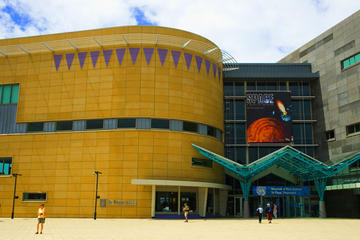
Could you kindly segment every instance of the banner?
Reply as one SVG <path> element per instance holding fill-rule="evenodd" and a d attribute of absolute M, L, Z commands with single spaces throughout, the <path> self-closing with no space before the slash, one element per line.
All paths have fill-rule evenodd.
<path fill-rule="evenodd" d="M 293 138 L 292 139 L 291 117 L 289 112 L 289 108 L 291 104 L 290 92 L 265 92 L 253 91 L 255 92 L 247 91 L 246 96 L 247 129 L 247 143 L 282 143 L 291 142 Z"/>
<path fill-rule="evenodd" d="M 253 195 L 258 196 L 308 196 L 310 195 L 310 191 L 309 187 L 284 186 L 256 186 L 252 188 Z"/>

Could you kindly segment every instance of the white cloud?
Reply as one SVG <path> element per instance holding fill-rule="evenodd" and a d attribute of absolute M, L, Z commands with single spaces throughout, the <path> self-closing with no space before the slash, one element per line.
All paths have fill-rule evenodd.
<path fill-rule="evenodd" d="M 163 26 L 178 28 L 193 32 L 208 38 L 222 48 L 228 51 L 240 62 L 275 62 L 302 45 L 350 15 L 360 9 L 360 1 L 356 0 L 227 0 L 220 1 L 216 0 L 131 0 L 65 0 L 61 1 L 27 0 L 17 0 L 18 10 L 26 9 L 26 13 L 33 19 L 33 23 L 26 27 L 24 31 L 18 26 L 11 22 L 6 14 L 0 13 L 0 38 L 4 38 L 39 34 L 63 32 L 106 27 L 137 24 L 130 9 L 137 6 L 141 8 L 149 20 Z M 4 5 L 4 1 L 0 0 L 0 8 Z"/>

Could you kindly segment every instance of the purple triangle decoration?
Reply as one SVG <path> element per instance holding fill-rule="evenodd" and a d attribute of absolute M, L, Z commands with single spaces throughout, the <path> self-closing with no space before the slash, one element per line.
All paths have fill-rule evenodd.
<path fill-rule="evenodd" d="M 186 62 L 187 69 L 189 70 L 190 65 L 192 60 L 192 55 L 187 53 L 184 53 L 184 57 Z"/>
<path fill-rule="evenodd" d="M 78 55 L 78 57 L 81 69 L 82 69 L 87 55 L 87 52 L 79 52 Z"/>
<path fill-rule="evenodd" d="M 165 60 L 167 55 L 168 50 L 166 49 L 158 49 L 159 58 L 162 66 L 163 66 Z"/>
<path fill-rule="evenodd" d="M 214 79 L 216 76 L 216 69 L 217 67 L 215 63 L 212 64 L 213 69 Z"/>
<path fill-rule="evenodd" d="M 109 63 L 109 61 L 110 61 L 113 50 L 111 49 L 109 50 L 103 50 L 104 59 L 106 64 L 107 67 Z"/>
<path fill-rule="evenodd" d="M 149 64 L 154 51 L 154 48 L 143 48 L 144 53 L 147 64 L 148 66 Z"/>
<path fill-rule="evenodd" d="M 200 72 L 203 59 L 203 58 L 199 56 L 195 56 L 197 65 L 198 72 Z"/>
<path fill-rule="evenodd" d="M 176 68 L 178 64 L 181 53 L 182 52 L 173 50 L 171 51 L 172 53 L 173 59 L 175 67 Z"/>
<path fill-rule="evenodd" d="M 91 51 L 90 53 L 93 65 L 94 69 L 95 68 L 98 58 L 100 52 L 98 51 Z"/>
<path fill-rule="evenodd" d="M 132 63 L 135 64 L 137 59 L 137 58 L 140 48 L 129 48 L 130 54 L 132 59 Z"/>
<path fill-rule="evenodd" d="M 206 59 L 205 58 L 205 63 L 207 75 L 209 75 L 210 65 L 210 61 Z"/>
<path fill-rule="evenodd" d="M 126 49 L 124 48 L 119 48 L 121 49 L 116 49 L 117 58 L 118 58 L 119 65 L 121 65 L 125 52 Z"/>
<path fill-rule="evenodd" d="M 218 67 L 218 76 L 220 82 L 221 76 L 221 69 L 222 68 Z"/>
<path fill-rule="evenodd" d="M 66 60 L 68 68 L 69 71 L 70 69 L 75 55 L 74 53 L 69 53 L 71 54 L 66 54 Z"/>
<path fill-rule="evenodd" d="M 53 58 L 54 56 L 54 61 L 56 69 L 57 72 L 59 67 L 59 66 L 62 59 L 62 55 L 61 54 L 59 55 L 54 55 Z"/>

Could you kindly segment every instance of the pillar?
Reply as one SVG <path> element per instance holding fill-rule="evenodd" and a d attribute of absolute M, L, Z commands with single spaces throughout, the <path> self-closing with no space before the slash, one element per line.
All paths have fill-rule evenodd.
<path fill-rule="evenodd" d="M 241 188 L 243 193 L 244 201 L 244 218 L 248 218 L 250 217 L 249 208 L 249 204 L 248 199 L 250 192 L 251 182 L 247 181 L 240 181 Z"/>
<path fill-rule="evenodd" d="M 181 211 L 181 188 L 182 187 L 178 186 L 178 215 L 180 215 Z"/>
<path fill-rule="evenodd" d="M 326 179 L 315 179 L 314 181 L 316 188 L 317 191 L 319 196 L 319 217 L 322 218 L 326 218 L 326 208 L 325 206 L 324 195 L 326 187 Z"/>
<path fill-rule="evenodd" d="M 227 205 L 228 197 L 228 191 L 223 189 L 219 189 L 219 212 L 220 216 L 226 216 Z"/>
<path fill-rule="evenodd" d="M 156 195 L 156 185 L 152 185 L 152 195 L 151 210 L 151 217 L 155 217 L 155 211 Z"/>
<path fill-rule="evenodd" d="M 202 217 L 206 217 L 206 210 L 207 202 L 208 188 L 204 187 L 199 187 L 199 215 Z"/>
<path fill-rule="evenodd" d="M 216 190 L 217 189 L 213 188 L 213 215 L 216 215 Z"/>

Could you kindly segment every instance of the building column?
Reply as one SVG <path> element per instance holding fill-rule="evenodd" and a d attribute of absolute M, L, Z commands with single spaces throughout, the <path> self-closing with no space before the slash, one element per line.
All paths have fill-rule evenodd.
<path fill-rule="evenodd" d="M 180 215 L 181 211 L 181 188 L 182 187 L 178 186 L 178 215 Z"/>
<path fill-rule="evenodd" d="M 155 217 L 155 211 L 156 195 L 156 185 L 152 185 L 152 195 L 151 210 L 151 217 Z"/>
<path fill-rule="evenodd" d="M 202 217 L 206 217 L 206 210 L 207 202 L 208 188 L 204 187 L 199 187 L 199 215 Z"/>
<path fill-rule="evenodd" d="M 214 216 L 216 213 L 216 190 L 217 189 L 213 188 L 213 212 Z"/>
<path fill-rule="evenodd" d="M 324 195 L 326 187 L 326 180 L 328 179 L 315 179 L 314 181 L 316 188 L 317 191 L 319 196 L 319 217 L 322 218 L 326 218 L 326 210 L 324 198 Z"/>
<path fill-rule="evenodd" d="M 223 189 L 219 189 L 219 212 L 220 216 L 226 216 L 227 205 L 228 195 L 228 191 Z"/>
<path fill-rule="evenodd" d="M 243 193 L 244 201 L 244 218 L 249 218 L 250 216 L 249 210 L 250 212 L 248 199 L 250 192 L 251 182 L 245 181 L 247 182 L 240 181 L 241 188 Z"/>

